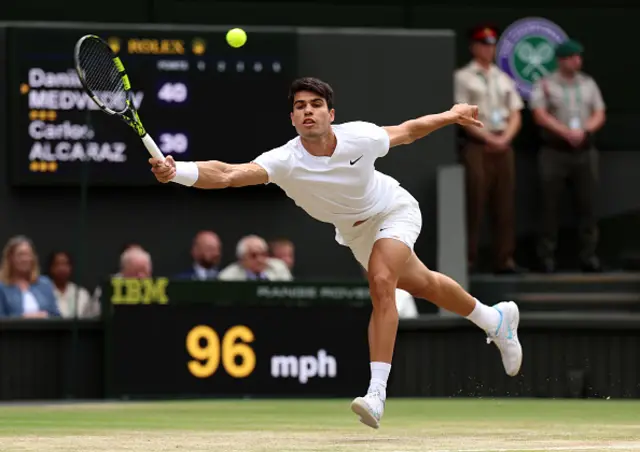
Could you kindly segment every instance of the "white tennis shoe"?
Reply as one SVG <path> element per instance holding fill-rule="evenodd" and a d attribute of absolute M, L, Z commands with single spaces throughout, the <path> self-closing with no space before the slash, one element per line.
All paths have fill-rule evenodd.
<path fill-rule="evenodd" d="M 368 393 L 363 397 L 359 397 L 353 400 L 351 404 L 351 410 L 360 417 L 360 422 L 372 428 L 377 429 L 379 428 L 381 418 L 384 412 L 385 402 L 378 391 L 375 390 Z"/>
<path fill-rule="evenodd" d="M 521 368 L 523 353 L 521 345 L 519 341 L 517 332 L 520 318 L 517 304 L 512 301 L 504 301 L 493 306 L 500 314 L 500 321 L 495 331 L 488 333 L 487 344 L 494 342 L 501 354 L 503 365 L 508 376 L 516 376 Z"/>

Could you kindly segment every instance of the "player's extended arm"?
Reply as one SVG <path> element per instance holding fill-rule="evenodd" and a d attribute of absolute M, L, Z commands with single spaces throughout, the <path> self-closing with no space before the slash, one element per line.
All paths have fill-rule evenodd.
<path fill-rule="evenodd" d="M 265 184 L 268 182 L 268 175 L 264 168 L 254 163 L 236 164 L 229 164 L 219 161 L 203 161 L 199 162 L 195 162 L 198 168 L 198 177 L 193 186 L 198 188 L 207 189 L 218 189 L 230 187 L 240 187 Z"/>
<path fill-rule="evenodd" d="M 426 115 L 418 118 L 406 121 L 396 126 L 388 126 L 384 127 L 390 138 L 390 147 L 411 143 L 426 136 L 435 131 L 449 125 L 458 124 L 465 126 L 483 127 L 482 123 L 476 119 L 478 111 L 477 107 L 465 104 L 459 104 L 454 106 L 451 110 L 437 114 Z"/>
<path fill-rule="evenodd" d="M 239 187 L 264 184 L 268 181 L 268 175 L 265 169 L 255 163 L 235 164 L 230 164 L 219 161 L 174 162 L 172 157 L 168 156 L 164 162 L 151 158 L 152 171 L 158 180 L 163 183 L 174 182 L 182 185 L 205 189 L 220 189 L 230 187 Z"/>

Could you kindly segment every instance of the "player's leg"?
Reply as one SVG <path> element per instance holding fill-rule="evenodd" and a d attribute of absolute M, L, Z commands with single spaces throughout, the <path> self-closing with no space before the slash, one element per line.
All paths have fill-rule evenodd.
<path fill-rule="evenodd" d="M 395 293 L 399 276 L 411 255 L 412 251 L 404 242 L 391 238 L 382 238 L 374 242 L 369 259 L 367 271 L 373 307 L 368 330 L 371 365 L 371 378 L 366 396 L 355 399 L 352 404 L 353 411 L 360 415 L 362 422 L 372 427 L 377 428 L 384 409 L 387 383 L 390 372 L 398 325 L 398 315 L 395 299 Z"/>
<path fill-rule="evenodd" d="M 517 306 L 513 301 L 499 303 L 491 308 L 473 297 L 451 278 L 445 275 L 429 269 L 421 262 L 414 252 L 409 259 L 399 278 L 398 287 L 407 291 L 415 297 L 427 300 L 446 310 L 457 314 L 468 319 L 486 332 L 490 342 L 494 342 L 500 351 L 505 370 L 508 375 L 514 376 L 519 372 L 522 361 L 522 351 L 517 332 L 519 321 L 519 311 Z"/>

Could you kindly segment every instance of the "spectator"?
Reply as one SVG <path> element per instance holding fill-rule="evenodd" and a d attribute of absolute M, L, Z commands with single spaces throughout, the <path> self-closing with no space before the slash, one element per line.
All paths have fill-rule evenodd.
<path fill-rule="evenodd" d="M 123 252 L 120 259 L 120 272 L 115 276 L 123 278 L 152 278 L 152 261 L 149 253 L 140 247 L 130 247 Z"/>
<path fill-rule="evenodd" d="M 574 40 L 569 40 L 557 46 L 555 55 L 558 61 L 558 70 L 536 82 L 533 87 L 530 103 L 535 122 L 542 128 L 542 146 L 539 153 L 539 167 L 541 172 L 543 211 L 543 225 L 538 247 L 538 254 L 542 271 L 550 273 L 555 271 L 555 252 L 557 245 L 558 215 L 560 197 L 568 180 L 575 189 L 581 244 L 580 259 L 582 270 L 588 272 L 598 272 L 602 270 L 596 251 L 598 232 L 595 210 L 595 194 L 598 176 L 598 153 L 594 141 L 594 135 L 605 123 L 605 104 L 598 86 L 594 79 L 581 71 L 583 46 Z"/>
<path fill-rule="evenodd" d="M 31 240 L 24 236 L 17 236 L 10 239 L 4 247 L 0 269 L 0 317 L 44 318 L 49 317 L 60 317 L 59 311 L 51 282 L 48 278 L 40 275 L 40 268 L 37 256 Z"/>
<path fill-rule="evenodd" d="M 464 127 L 462 133 L 464 140 L 461 156 L 466 172 L 467 200 L 468 257 L 470 270 L 476 265 L 480 234 L 487 201 L 490 205 L 493 234 L 493 268 L 496 273 L 520 273 L 525 271 L 514 262 L 515 240 L 515 163 L 512 141 L 521 127 L 521 111 L 525 105 L 512 79 L 493 63 L 495 55 L 495 47 L 498 33 L 494 27 L 481 26 L 473 29 L 470 34 L 472 61 L 454 73 L 455 102 L 479 105 L 479 119 L 485 124 L 485 128 Z"/>
<path fill-rule="evenodd" d="M 152 277 L 152 261 L 149 253 L 139 245 L 134 244 L 123 247 L 123 251 L 120 257 L 120 270 L 118 273 L 111 275 L 111 278 L 131 278 L 135 279 Z M 97 308 L 101 311 L 102 303 L 102 289 L 99 284 L 94 291 L 93 297 L 97 304 Z"/>
<path fill-rule="evenodd" d="M 215 280 L 220 270 L 221 252 L 222 249 L 221 242 L 218 235 L 212 231 L 200 231 L 195 237 L 192 245 L 191 254 L 193 261 L 193 265 L 191 269 L 176 276 L 176 279 L 209 280 Z"/>
<path fill-rule="evenodd" d="M 264 239 L 255 235 L 249 235 L 241 239 L 237 245 L 236 254 L 238 261 L 225 268 L 219 275 L 219 280 L 234 281 L 259 280 L 282 281 L 288 281 L 292 280 L 292 275 L 284 262 L 279 259 L 268 257 L 268 245 Z"/>
<path fill-rule="evenodd" d="M 291 273 L 293 272 L 293 268 L 295 264 L 295 248 L 293 243 L 290 239 L 281 238 L 270 241 L 269 246 L 271 257 L 276 258 L 282 260 L 286 264 L 288 268 Z"/>
<path fill-rule="evenodd" d="M 92 298 L 88 290 L 71 281 L 71 277 L 73 273 L 73 265 L 71 257 L 66 251 L 58 251 L 51 254 L 48 264 L 48 274 L 53 283 L 53 289 L 57 300 L 57 304 L 62 317 L 69 318 L 88 318 L 95 317 L 99 311 L 99 307 Z"/>

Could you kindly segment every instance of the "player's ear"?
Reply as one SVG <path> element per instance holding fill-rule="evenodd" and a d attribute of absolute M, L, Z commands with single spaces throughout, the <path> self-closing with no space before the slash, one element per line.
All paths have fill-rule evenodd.
<path fill-rule="evenodd" d="M 330 121 L 333 122 L 335 118 L 335 109 L 331 108 L 329 112 L 330 116 Z"/>
<path fill-rule="evenodd" d="M 293 110 L 290 114 L 290 117 L 292 125 L 295 126 L 294 121 L 294 117 Z"/>

